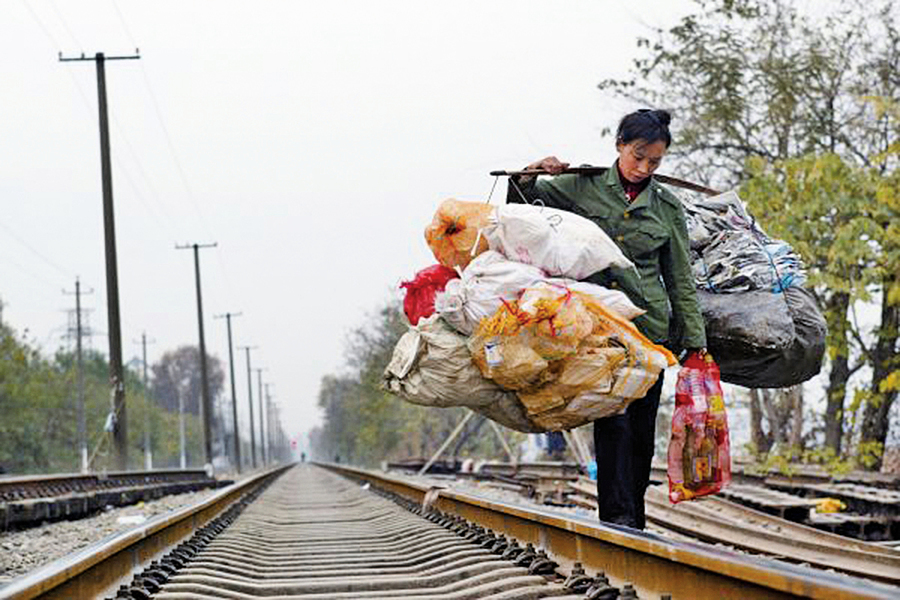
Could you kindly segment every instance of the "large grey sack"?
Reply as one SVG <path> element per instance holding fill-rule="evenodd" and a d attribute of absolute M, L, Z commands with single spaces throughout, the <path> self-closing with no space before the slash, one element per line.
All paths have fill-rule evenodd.
<path fill-rule="evenodd" d="M 394 354 L 383 375 L 382 387 L 412 403 L 425 406 L 440 407 L 465 406 L 509 428 L 525 432 L 543 431 L 530 422 L 515 394 L 502 388 L 491 380 L 484 378 L 477 366 L 472 362 L 466 337 L 458 333 L 436 314 L 420 321 L 417 326 L 411 326 L 395 346 Z"/>
<path fill-rule="evenodd" d="M 763 290 L 746 291 L 739 294 L 718 294 L 698 290 L 698 297 L 705 322 L 708 347 L 719 366 L 722 380 L 733 384 L 757 388 L 780 388 L 798 384 L 816 375 L 822 366 L 827 329 L 825 321 L 811 293 L 802 287 L 790 287 L 779 293 Z"/>

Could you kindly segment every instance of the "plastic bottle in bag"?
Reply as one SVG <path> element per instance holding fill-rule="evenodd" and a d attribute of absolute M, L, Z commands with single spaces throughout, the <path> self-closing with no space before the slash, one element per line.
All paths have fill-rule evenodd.
<path fill-rule="evenodd" d="M 703 357 L 692 353 L 679 372 L 676 388 L 676 406 L 673 414 L 672 427 L 668 456 L 669 497 L 672 503 L 717 493 L 731 481 L 730 452 L 727 419 L 718 368 L 709 353 Z"/>

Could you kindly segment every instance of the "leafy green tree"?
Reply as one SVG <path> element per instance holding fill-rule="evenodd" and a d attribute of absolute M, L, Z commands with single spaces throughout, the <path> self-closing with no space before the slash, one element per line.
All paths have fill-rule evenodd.
<path fill-rule="evenodd" d="M 866 98 L 872 96 L 896 99 L 900 88 L 900 34 L 897 29 L 895 0 L 876 2 L 848 1 L 827 14 L 801 14 L 791 0 L 694 0 L 698 10 L 667 30 L 658 30 L 637 42 L 645 54 L 636 60 L 628 78 L 603 80 L 599 89 L 648 105 L 668 108 L 674 111 L 673 131 L 676 142 L 670 154 L 678 159 L 679 172 L 705 181 L 735 184 L 745 173 L 747 158 L 758 157 L 771 161 L 810 154 L 833 153 L 852 163 L 886 169 L 889 165 L 884 154 L 896 138 L 889 115 L 879 112 Z"/>
<path fill-rule="evenodd" d="M 81 468 L 77 424 L 77 380 L 76 361 L 73 353 L 60 350 L 51 358 L 45 357 L 7 326 L 0 326 L 0 469 L 12 473 L 73 472 Z M 156 467 L 178 467 L 179 461 L 178 416 L 144 400 L 146 392 L 136 372 L 126 370 L 125 375 L 129 455 L 129 469 L 143 469 L 143 423 L 150 421 Z M 110 411 L 109 363 L 101 353 L 88 350 L 83 356 L 86 436 L 92 471 L 113 469 L 114 451 L 110 434 L 103 429 Z M 198 417 L 189 414 L 186 421 L 187 445 L 193 466 L 202 464 L 202 428 Z"/>

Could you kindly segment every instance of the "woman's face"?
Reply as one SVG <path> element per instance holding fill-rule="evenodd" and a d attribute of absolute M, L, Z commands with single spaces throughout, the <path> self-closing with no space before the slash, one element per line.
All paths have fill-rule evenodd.
<path fill-rule="evenodd" d="M 617 144 L 619 159 L 618 164 L 623 176 L 631 183 L 639 183 L 651 175 L 658 168 L 667 149 L 663 141 L 648 143 L 641 138 L 625 144 Z"/>

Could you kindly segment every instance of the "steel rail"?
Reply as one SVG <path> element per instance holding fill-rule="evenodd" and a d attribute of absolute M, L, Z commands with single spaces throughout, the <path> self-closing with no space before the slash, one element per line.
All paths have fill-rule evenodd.
<path fill-rule="evenodd" d="M 0 600 L 29 600 L 33 598 L 85 599 L 114 595 L 118 586 L 129 581 L 134 572 L 141 569 L 164 553 L 171 547 L 190 537 L 194 531 L 210 521 L 243 496 L 281 473 L 291 465 L 272 468 L 226 487 L 212 496 L 195 504 L 151 520 L 142 526 L 115 535 L 87 547 L 74 555 L 57 560 L 0 587 Z"/>
<path fill-rule="evenodd" d="M 129 485 L 133 482 L 176 482 L 210 478 L 206 471 L 201 469 L 192 470 L 163 470 L 133 471 L 81 474 L 55 474 L 0 477 L 0 500 L 9 501 L 20 499 L 47 497 L 78 491 L 119 487 L 124 484 Z"/>
<path fill-rule="evenodd" d="M 737 548 L 776 557 L 781 557 L 795 563 L 805 563 L 822 568 L 835 570 L 859 577 L 878 580 L 900 586 L 900 551 L 825 532 L 811 527 L 785 520 L 717 497 L 671 505 L 664 491 L 657 487 L 651 487 L 646 494 L 647 520 L 668 529 L 710 542 L 723 544 Z M 581 494 L 596 501 L 595 483 L 576 482 L 568 485 Z"/>
<path fill-rule="evenodd" d="M 6 478 L 0 481 L 0 531 L 28 528 L 49 521 L 83 518 L 100 511 L 109 506 L 122 506 L 172 495 L 214 487 L 222 487 L 232 482 L 212 478 L 203 470 L 180 471 L 167 470 L 163 471 L 141 471 L 104 474 L 60 474 Z"/>
<path fill-rule="evenodd" d="M 322 464 L 333 471 L 452 515 L 457 515 L 494 531 L 543 548 L 566 569 L 578 561 L 587 568 L 605 571 L 611 580 L 634 581 L 638 592 L 652 598 L 669 593 L 674 598 L 731 598 L 752 599 L 756 598 L 893 599 L 900 597 L 900 588 L 836 573 L 823 572 L 762 557 L 752 557 L 724 549 L 668 540 L 656 535 L 604 524 L 579 517 L 566 517 L 536 508 L 508 504 L 421 483 L 352 467 Z"/>

